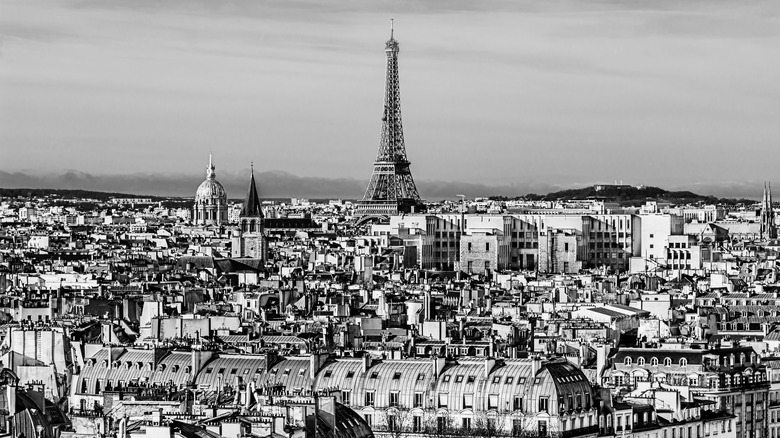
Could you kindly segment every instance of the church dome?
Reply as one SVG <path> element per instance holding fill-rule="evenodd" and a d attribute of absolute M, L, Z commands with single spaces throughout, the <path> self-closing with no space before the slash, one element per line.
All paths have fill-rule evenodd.
<path fill-rule="evenodd" d="M 225 189 L 216 179 L 215 168 L 210 154 L 206 175 L 206 180 L 201 183 L 196 192 L 193 211 L 193 223 L 197 225 L 209 226 L 212 225 L 221 225 L 228 222 L 227 201 L 227 194 Z"/>
<path fill-rule="evenodd" d="M 216 180 L 215 167 L 210 156 L 209 164 L 207 168 L 207 178 L 201 183 L 196 192 L 195 199 L 195 203 L 211 204 L 219 203 L 224 205 L 227 201 L 227 194 L 222 184 Z"/>
<path fill-rule="evenodd" d="M 218 199 L 226 202 L 227 198 L 227 194 L 222 184 L 214 179 L 207 179 L 201 183 L 197 190 L 195 198 L 196 202 L 198 201 L 206 203 L 211 199 Z"/>

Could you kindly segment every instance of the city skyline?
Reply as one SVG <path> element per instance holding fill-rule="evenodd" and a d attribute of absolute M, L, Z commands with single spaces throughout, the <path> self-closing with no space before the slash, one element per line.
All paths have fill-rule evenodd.
<path fill-rule="evenodd" d="M 451 197 L 470 188 L 475 195 L 541 192 L 616 180 L 717 195 L 758 197 L 758 181 L 772 180 L 773 152 L 780 137 L 778 86 L 773 79 L 779 73 L 777 7 L 768 1 L 736 6 L 720 3 L 681 5 L 666 3 L 640 7 L 597 2 L 547 5 L 496 3 L 487 8 L 466 2 L 428 7 L 405 2 L 370 7 L 348 2 L 337 3 L 336 11 L 305 3 L 230 3 L 222 7 L 176 3 L 65 3 L 52 7 L 7 1 L 1 7 L 3 68 L 0 72 L 0 113 L 6 122 L 0 132 L 6 158 L 0 172 L 1 186 L 69 186 L 103 191 L 130 186 L 129 192 L 178 195 L 198 181 L 209 152 L 214 152 L 218 175 L 228 186 L 242 187 L 251 160 L 260 175 L 281 177 L 297 196 L 318 196 L 322 185 L 334 186 L 328 196 L 361 197 L 379 141 L 384 69 L 383 43 L 389 34 L 389 17 L 396 19 L 396 38 L 404 45 L 400 66 L 409 157 L 423 197 Z M 738 160 L 743 154 L 771 159 Z M 162 186 L 155 192 L 143 186 L 154 182 Z M 259 177 L 260 190 L 274 183 Z"/>

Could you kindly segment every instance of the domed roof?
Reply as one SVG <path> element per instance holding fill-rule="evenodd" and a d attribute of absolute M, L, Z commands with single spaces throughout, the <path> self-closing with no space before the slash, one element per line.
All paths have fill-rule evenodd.
<path fill-rule="evenodd" d="M 215 167 L 212 163 L 212 157 L 210 155 L 206 178 L 197 189 L 195 199 L 196 203 L 201 202 L 205 202 L 210 199 L 217 199 L 225 203 L 227 202 L 227 194 L 223 186 L 215 178 Z"/>

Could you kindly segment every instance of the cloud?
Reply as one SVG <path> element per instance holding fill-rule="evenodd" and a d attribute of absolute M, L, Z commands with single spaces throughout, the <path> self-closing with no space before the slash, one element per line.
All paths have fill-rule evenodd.
<path fill-rule="evenodd" d="M 77 189 L 142 195 L 192 197 L 201 181 L 192 175 L 143 173 L 115 175 L 98 175 L 71 170 L 59 174 L 35 175 L 24 172 L 8 172 L 0 170 L 0 188 L 52 188 Z M 267 171 L 255 173 L 260 196 L 266 198 L 304 197 L 318 199 L 328 198 L 361 199 L 368 181 L 348 178 L 302 177 L 281 171 Z M 537 181 L 527 180 L 509 184 L 483 184 L 458 181 L 418 180 L 416 184 L 422 198 L 431 201 L 454 199 L 461 194 L 469 198 L 499 195 L 506 196 L 520 196 L 531 193 L 544 194 L 559 190 L 586 187 L 599 181 L 570 182 L 555 185 Z M 737 198 L 760 199 L 763 184 L 759 181 L 725 182 L 703 182 L 686 185 L 675 184 L 661 188 L 671 190 L 688 190 L 698 194 Z M 222 183 L 231 199 L 243 199 L 248 186 L 247 174 L 225 173 L 217 178 Z"/>

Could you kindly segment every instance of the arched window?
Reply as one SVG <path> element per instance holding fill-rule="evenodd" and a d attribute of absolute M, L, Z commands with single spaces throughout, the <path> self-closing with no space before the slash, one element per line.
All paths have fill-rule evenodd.
<path fill-rule="evenodd" d="M 643 366 L 645 365 L 645 361 L 644 357 L 639 357 L 637 360 L 637 365 L 639 366 Z"/>
<path fill-rule="evenodd" d="M 624 362 L 625 365 L 628 366 L 632 365 L 632 358 L 630 357 L 625 357 Z"/>
<path fill-rule="evenodd" d="M 671 358 L 667 357 L 664 360 L 664 366 L 671 366 L 672 362 Z"/>
<path fill-rule="evenodd" d="M 682 367 L 686 367 L 687 365 L 687 360 L 685 358 L 681 358 L 679 361 L 679 365 Z"/>
<path fill-rule="evenodd" d="M 657 357 L 652 357 L 651 360 L 651 366 L 658 366 L 658 364 L 659 362 Z"/>

